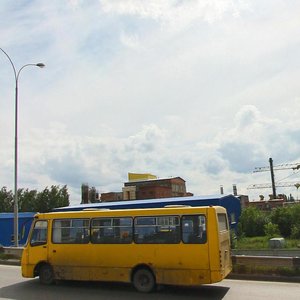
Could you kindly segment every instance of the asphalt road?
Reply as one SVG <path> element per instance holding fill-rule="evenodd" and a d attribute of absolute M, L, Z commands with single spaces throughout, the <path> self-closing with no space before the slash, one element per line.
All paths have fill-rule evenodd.
<path fill-rule="evenodd" d="M 76 300 L 81 299 L 88 300 L 92 299 L 103 300 L 112 299 L 121 300 L 119 299 L 130 300 L 141 299 L 145 300 L 150 299 L 156 300 L 169 299 L 175 300 L 180 299 L 222 300 L 220 299 L 231 300 L 293 300 L 300 300 L 300 283 L 294 283 L 271 282 L 257 281 L 225 280 L 217 284 L 191 288 L 181 287 L 165 287 L 159 291 L 149 294 L 142 294 L 135 291 L 129 284 L 110 283 L 72 282 L 62 282 L 56 285 L 48 286 L 44 286 L 40 284 L 38 279 L 25 279 L 21 277 L 19 266 L 12 266 L 0 265 L 0 299 L 30 300 L 37 299 L 41 300 L 45 299 L 50 300 L 68 299 Z"/>

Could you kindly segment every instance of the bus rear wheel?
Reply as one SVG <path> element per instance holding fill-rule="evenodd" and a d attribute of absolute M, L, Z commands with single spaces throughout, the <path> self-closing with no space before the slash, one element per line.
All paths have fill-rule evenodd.
<path fill-rule="evenodd" d="M 39 272 L 39 279 L 42 284 L 46 285 L 50 285 L 54 283 L 54 275 L 52 267 L 48 264 L 45 264 L 41 266 Z"/>
<path fill-rule="evenodd" d="M 149 269 L 143 268 L 135 271 L 133 277 L 133 285 L 136 289 L 137 291 L 141 292 L 148 293 L 153 291 L 156 285 L 155 278 L 153 274 Z"/>

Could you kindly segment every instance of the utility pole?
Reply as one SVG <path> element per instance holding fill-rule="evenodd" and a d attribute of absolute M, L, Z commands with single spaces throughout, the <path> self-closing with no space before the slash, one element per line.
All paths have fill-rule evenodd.
<path fill-rule="evenodd" d="M 270 171 L 271 175 L 271 185 L 270 183 L 264 184 L 253 184 L 249 186 L 248 185 L 248 189 L 259 189 L 268 188 L 268 189 L 272 188 L 273 199 L 274 198 L 275 200 L 277 196 L 276 193 L 276 187 L 289 187 L 294 186 L 298 189 L 300 187 L 300 183 L 298 182 L 279 182 L 275 183 L 275 180 L 274 171 L 283 170 L 290 170 L 288 169 L 295 171 L 300 172 L 300 163 L 287 163 L 274 166 L 273 165 L 273 159 L 269 157 L 269 166 L 261 167 L 256 167 L 254 171 L 252 172 L 261 172 Z"/>
<path fill-rule="evenodd" d="M 270 169 L 271 175 L 272 188 L 273 194 L 273 199 L 276 199 L 277 195 L 276 197 L 276 190 L 275 181 L 274 174 L 273 163 L 273 159 L 271 158 L 269 158 Z"/>

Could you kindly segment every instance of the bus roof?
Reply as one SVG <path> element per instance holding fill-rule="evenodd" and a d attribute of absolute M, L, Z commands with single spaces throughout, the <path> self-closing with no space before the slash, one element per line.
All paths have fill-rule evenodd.
<path fill-rule="evenodd" d="M 219 195 L 193 196 L 184 197 L 162 198 L 155 199 L 133 200 L 126 200 L 109 202 L 105 202 L 84 204 L 69 206 L 58 208 L 51 210 L 56 212 L 63 211 L 77 211 L 92 208 L 97 208 L 99 209 L 104 208 L 115 209 L 138 208 L 148 208 L 163 207 L 167 205 L 182 205 L 199 206 L 220 205 L 225 200 L 233 200 L 238 201 L 237 197 L 232 195 L 226 195 L 223 194 Z"/>
<path fill-rule="evenodd" d="M 43 218 L 47 215 L 47 218 L 53 218 L 68 217 L 73 218 L 105 216 L 105 217 L 120 216 L 130 216 L 147 215 L 151 214 L 155 215 L 166 214 L 182 214 L 180 213 L 187 214 L 193 212 L 200 211 L 204 213 L 207 209 L 213 209 L 219 212 L 226 212 L 226 208 L 219 206 L 201 206 L 193 207 L 185 205 L 178 206 L 168 207 L 170 206 L 157 208 L 158 207 L 150 208 L 138 208 L 116 209 L 96 209 L 98 208 L 84 210 L 70 211 L 72 210 L 66 211 L 59 211 L 44 213 L 37 213 L 35 217 L 38 218 Z"/>

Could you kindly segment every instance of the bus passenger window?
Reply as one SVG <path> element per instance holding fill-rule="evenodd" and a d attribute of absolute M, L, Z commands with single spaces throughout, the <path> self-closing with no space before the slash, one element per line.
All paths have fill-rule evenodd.
<path fill-rule="evenodd" d="M 224 231 L 228 231 L 228 225 L 227 218 L 226 214 L 218 214 L 219 232 L 220 230 L 220 232 Z"/>
<path fill-rule="evenodd" d="M 201 244 L 206 243 L 206 220 L 205 216 L 201 215 L 194 215 L 192 216 L 183 216 L 182 219 L 182 239 L 184 243 L 195 244 Z"/>
<path fill-rule="evenodd" d="M 47 221 L 45 220 L 40 220 L 36 222 L 34 226 L 30 240 L 31 247 L 32 246 L 42 245 L 47 243 Z"/>
<path fill-rule="evenodd" d="M 53 222 L 52 239 L 53 243 L 66 244 L 85 244 L 89 242 L 89 219 L 61 219 L 59 220 L 54 220 Z"/>
<path fill-rule="evenodd" d="M 180 225 L 178 216 L 161 216 L 157 217 L 139 217 L 135 218 L 134 235 L 135 243 L 156 244 L 175 244 L 180 242 Z"/>
<path fill-rule="evenodd" d="M 132 242 L 132 218 L 126 217 L 122 217 L 120 218 L 101 218 L 93 219 L 91 229 L 92 234 L 91 235 L 91 239 L 92 243 L 99 244 L 127 244 Z"/>

